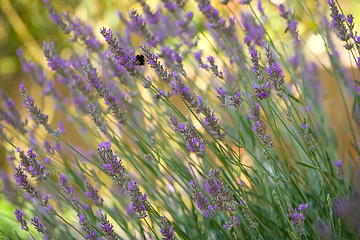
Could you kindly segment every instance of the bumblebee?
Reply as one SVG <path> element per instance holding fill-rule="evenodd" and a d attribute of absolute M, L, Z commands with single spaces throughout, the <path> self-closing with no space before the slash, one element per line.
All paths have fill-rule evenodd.
<path fill-rule="evenodd" d="M 136 54 L 136 59 L 135 64 L 139 66 L 143 66 L 145 63 L 145 59 L 143 55 L 139 54 L 137 56 Z"/>

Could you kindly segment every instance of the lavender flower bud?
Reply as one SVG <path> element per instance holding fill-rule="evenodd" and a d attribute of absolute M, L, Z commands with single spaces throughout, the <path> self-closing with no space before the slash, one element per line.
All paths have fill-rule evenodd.
<path fill-rule="evenodd" d="M 138 186 L 135 181 L 133 181 L 129 178 L 125 168 L 122 164 L 121 160 L 117 160 L 117 155 L 113 153 L 110 142 L 99 143 L 98 154 L 102 163 L 101 166 L 112 179 L 114 179 L 115 183 L 120 187 L 122 191 L 130 195 L 132 203 L 131 207 L 132 211 L 138 213 L 138 218 L 143 218 L 147 216 L 146 211 L 145 205 L 147 198 L 146 193 L 142 194 Z"/>
<path fill-rule="evenodd" d="M 89 197 L 89 199 L 93 200 L 94 204 L 99 207 L 103 205 L 103 201 L 104 201 L 102 197 L 98 195 L 98 192 L 97 187 L 92 187 L 88 179 L 84 179 L 85 188 L 86 190 L 85 194 Z"/>
<path fill-rule="evenodd" d="M 135 181 L 131 181 L 128 185 L 128 191 L 131 198 L 132 203 L 131 208 L 132 211 L 138 213 L 138 218 L 143 218 L 147 216 L 146 211 L 145 205 L 147 198 L 147 197 L 146 193 L 142 194 L 138 186 Z"/>
<path fill-rule="evenodd" d="M 193 197 L 199 209 L 203 211 L 206 217 L 208 218 L 212 217 L 215 213 L 215 211 L 213 207 L 208 203 L 208 199 L 204 197 L 204 194 L 199 190 L 197 185 L 195 185 L 195 182 L 191 180 L 190 182 L 191 190 L 190 188 Z"/>
<path fill-rule="evenodd" d="M 228 220 L 226 223 L 222 226 L 227 229 L 232 229 L 230 228 L 237 227 L 235 228 L 240 229 L 240 220 L 238 216 L 234 215 L 230 216 L 229 222 Z"/>
<path fill-rule="evenodd" d="M 206 179 L 205 186 L 214 204 L 214 209 L 224 212 L 228 211 L 230 212 L 234 211 L 239 204 L 239 203 L 235 201 L 232 195 L 232 192 L 225 186 L 220 178 L 220 170 L 212 170 L 207 174 Z"/>
<path fill-rule="evenodd" d="M 229 97 L 230 101 L 229 105 L 235 107 L 237 109 L 238 109 L 243 101 L 242 95 L 239 89 L 237 87 L 234 92 L 234 95 Z"/>
<path fill-rule="evenodd" d="M 128 184 L 131 180 L 129 178 L 125 168 L 122 164 L 122 162 L 120 158 L 118 161 L 117 155 L 113 153 L 112 149 L 109 147 L 111 146 L 110 142 L 99 143 L 98 154 L 102 163 L 100 165 L 106 173 L 108 175 L 109 175 L 122 190 L 122 191 L 126 191 Z"/>
<path fill-rule="evenodd" d="M 102 213 L 101 209 L 100 208 L 98 212 L 100 216 L 100 222 L 99 227 L 103 233 L 104 233 L 106 238 L 110 240 L 115 240 L 120 239 L 118 235 L 114 232 L 113 225 L 114 224 L 110 224 L 109 220 L 107 219 L 107 215 Z"/>
<path fill-rule="evenodd" d="M 287 215 L 292 224 L 296 226 L 296 230 L 299 235 L 303 234 L 303 227 L 305 219 L 306 211 L 308 209 L 308 205 L 306 202 L 305 204 L 301 204 L 298 206 L 298 210 L 295 208 L 294 210 L 291 205 L 288 205 L 288 208 L 289 214 Z"/>
<path fill-rule="evenodd" d="M 119 45 L 117 40 L 113 35 L 111 29 L 102 28 L 100 31 L 101 35 L 102 34 L 109 46 L 109 50 L 113 53 L 115 57 L 119 62 L 119 64 L 125 68 L 130 74 L 131 76 L 135 76 L 138 74 L 136 68 L 135 69 L 136 63 L 136 58 L 133 53 L 134 52 L 126 52 L 126 51 L 123 47 Z"/>
<path fill-rule="evenodd" d="M 31 186 L 28 180 L 27 181 L 27 176 L 24 172 L 20 164 L 16 169 L 15 167 L 15 172 L 14 176 L 16 181 L 30 196 L 35 197 L 37 196 L 37 192 L 35 188 L 36 187 Z"/>
<path fill-rule="evenodd" d="M 266 135 L 265 129 L 266 131 L 266 127 L 261 119 L 260 121 L 259 121 L 256 121 L 252 126 L 253 131 L 254 131 L 259 138 L 262 143 L 267 147 L 270 148 L 274 147 L 274 145 L 272 141 L 271 140 L 271 135 Z"/>
<path fill-rule="evenodd" d="M 22 82 L 19 87 L 20 91 L 22 94 L 24 107 L 27 108 L 31 116 L 37 125 L 43 125 L 48 131 L 51 130 L 50 133 L 53 132 L 49 126 L 48 125 L 48 116 L 42 113 L 41 113 L 40 109 L 36 106 L 32 97 L 33 96 L 28 96 L 26 88 L 24 86 L 24 82 Z"/>
<path fill-rule="evenodd" d="M 66 192 L 69 196 L 73 197 L 74 190 L 72 186 L 71 187 L 66 176 L 64 175 L 66 174 L 60 174 L 59 178 L 61 186 L 65 188 Z"/>
<path fill-rule="evenodd" d="M 32 177 L 36 177 L 36 179 L 42 181 L 46 180 L 49 175 L 49 174 L 45 169 L 41 162 L 36 159 L 37 155 L 33 152 L 32 148 L 29 149 L 26 156 L 22 150 L 21 152 L 19 148 L 16 150 L 19 152 L 20 158 L 21 163 Z"/>
<path fill-rule="evenodd" d="M 334 164 L 335 164 L 337 168 L 337 172 L 340 180 L 343 181 L 344 181 L 344 174 L 342 160 L 336 161 L 335 159 Z"/>
<path fill-rule="evenodd" d="M 165 240 L 175 240 L 176 238 L 174 236 L 174 226 L 170 225 L 170 223 L 168 219 L 164 216 L 161 216 L 161 218 L 160 222 L 161 226 L 160 231 L 161 233 L 164 238 L 161 239 Z"/>
<path fill-rule="evenodd" d="M 86 234 L 85 235 L 86 239 L 93 240 L 99 239 L 97 237 L 97 233 L 96 231 L 91 229 L 87 219 L 84 214 L 78 214 L 79 220 L 79 222 L 83 230 Z"/>
<path fill-rule="evenodd" d="M 92 65 L 89 60 L 85 57 L 84 56 L 83 66 L 86 76 L 91 86 L 93 86 L 96 90 L 101 98 L 104 98 L 105 102 L 108 106 L 115 118 L 118 122 L 120 124 L 125 124 L 127 119 L 126 115 L 127 114 L 120 110 L 120 107 L 116 100 L 115 96 L 112 95 L 108 89 L 101 81 L 98 76 L 96 70 Z"/>
<path fill-rule="evenodd" d="M 45 235 L 49 234 L 48 233 L 47 229 L 41 224 L 39 219 L 36 215 L 35 217 L 31 219 L 31 224 L 34 225 L 35 229 L 39 232 Z"/>
<path fill-rule="evenodd" d="M 24 219 L 24 215 L 20 210 L 16 209 L 14 213 L 17 221 L 21 223 L 21 228 L 22 230 L 29 231 L 26 220 Z"/>
<path fill-rule="evenodd" d="M 173 116 L 170 116 L 170 121 L 174 127 L 174 131 L 178 131 L 184 135 L 184 139 L 187 143 L 187 147 L 190 152 L 198 153 L 197 154 L 197 156 L 201 158 L 205 156 L 206 152 L 205 144 L 206 144 L 205 140 L 201 140 L 199 135 L 195 128 L 190 122 L 186 122 L 186 126 L 184 123 L 180 123 L 180 125 L 177 121 L 177 118 Z"/>

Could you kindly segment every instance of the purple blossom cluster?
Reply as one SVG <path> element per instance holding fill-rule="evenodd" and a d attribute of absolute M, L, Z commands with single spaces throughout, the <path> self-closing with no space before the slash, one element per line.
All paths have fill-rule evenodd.
<path fill-rule="evenodd" d="M 92 26 L 86 24 L 77 17 L 72 18 L 68 12 L 64 12 L 62 15 L 57 12 L 49 0 L 43 0 L 51 18 L 54 22 L 65 34 L 71 34 L 71 41 L 74 42 L 79 40 L 86 45 L 88 51 L 92 51 L 94 52 L 99 51 L 102 47 L 100 43 L 96 38 L 94 34 Z"/>
<path fill-rule="evenodd" d="M 201 139 L 198 133 L 195 128 L 190 122 L 186 122 L 186 124 L 182 123 L 178 123 L 178 121 L 176 117 L 172 116 L 170 116 L 170 121 L 174 128 L 175 132 L 179 132 L 183 134 L 184 136 L 184 140 L 186 141 L 188 150 L 191 152 L 197 153 L 197 156 L 201 158 L 205 156 L 206 152 L 206 146 L 205 148 L 206 141 Z"/>
<path fill-rule="evenodd" d="M 45 169 L 45 168 L 37 158 L 37 155 L 34 153 L 32 148 L 29 149 L 26 156 L 23 151 L 21 151 L 19 147 L 17 150 L 19 154 L 20 158 L 21 165 L 23 166 L 32 177 L 36 177 L 37 180 L 43 181 L 47 179 L 48 178 L 49 174 Z"/>
<path fill-rule="evenodd" d="M 332 18 L 331 26 L 335 29 L 338 36 L 342 41 L 348 41 L 351 37 L 350 33 L 346 25 L 346 23 L 347 19 L 345 18 L 343 14 L 340 13 L 337 6 L 335 1 L 333 0 L 328 0 L 328 3 L 330 7 L 331 13 L 330 15 Z M 349 18 L 351 24 L 352 24 L 353 18 L 351 18 L 353 17 Z"/>
<path fill-rule="evenodd" d="M 0 97 L 3 101 L 3 104 L 5 109 L 0 108 L 0 120 L 4 120 L 7 124 L 11 124 L 14 128 L 19 130 L 22 134 L 26 133 L 26 131 L 25 127 L 27 123 L 22 121 L 20 114 L 18 110 L 14 101 L 10 98 L 7 95 L 1 88 L 0 90 Z"/>
<path fill-rule="evenodd" d="M 344 174 L 342 160 L 338 160 L 337 162 L 335 159 L 334 164 L 337 168 L 337 173 L 339 177 L 340 180 L 343 181 L 344 181 Z"/>
<path fill-rule="evenodd" d="M 267 147 L 270 148 L 274 147 L 274 145 L 272 141 L 271 140 L 271 135 L 267 135 L 265 129 L 266 131 L 266 126 L 262 120 L 260 120 L 255 122 L 254 122 L 252 126 L 252 129 L 256 134 L 259 138 L 262 143 Z"/>
<path fill-rule="evenodd" d="M 301 132 L 306 142 L 311 149 L 316 149 L 318 145 L 313 136 L 311 132 L 310 131 L 310 125 L 306 123 L 301 123 L 300 128 L 301 126 Z"/>
<path fill-rule="evenodd" d="M 160 222 L 161 226 L 160 231 L 163 237 L 164 237 L 163 240 L 175 240 L 176 238 L 174 236 L 174 226 L 169 224 L 171 223 L 169 221 L 165 216 L 161 216 L 161 218 Z"/>
<path fill-rule="evenodd" d="M 244 29 L 245 34 L 249 42 L 250 43 L 247 44 L 252 45 L 251 43 L 261 46 L 265 46 L 263 45 L 265 44 L 263 40 L 264 38 L 264 32 L 263 27 L 256 23 L 256 22 L 253 16 L 249 14 L 242 14 L 241 18 Z"/>
<path fill-rule="evenodd" d="M 40 219 L 36 216 L 31 219 L 31 223 L 35 228 L 37 231 L 45 235 L 49 234 L 48 233 L 48 230 L 43 226 L 44 225 L 40 223 Z"/>
<path fill-rule="evenodd" d="M 120 65 L 129 72 L 131 76 L 136 76 L 138 73 L 136 67 L 136 56 L 135 56 L 133 51 L 127 51 L 121 46 L 120 46 L 111 29 L 107 29 L 103 27 L 100 32 L 103 36 L 109 47 L 110 52 L 113 53 L 119 65 Z"/>
<path fill-rule="evenodd" d="M 126 114 L 126 113 L 121 110 L 119 105 L 115 96 L 112 95 L 110 91 L 99 78 L 96 71 L 96 67 L 95 69 L 89 60 L 85 55 L 82 63 L 85 74 L 90 84 L 96 91 L 99 95 L 99 96 L 105 100 L 105 103 L 109 108 L 111 112 L 119 124 L 125 124 L 127 119 Z M 96 121 L 97 125 L 101 124 L 102 123 L 97 122 Z"/>
<path fill-rule="evenodd" d="M 146 22 L 140 14 L 134 9 L 133 8 L 130 12 L 130 15 L 131 21 L 129 25 L 132 30 L 137 32 L 145 38 L 146 42 L 148 42 L 151 47 L 155 47 L 159 41 L 159 39 L 157 39 L 150 33 L 146 27 Z"/>
<path fill-rule="evenodd" d="M 192 179 L 190 182 L 191 190 L 190 188 L 193 197 L 199 209 L 204 212 L 205 216 L 208 218 L 212 217 L 215 213 L 215 211 L 214 207 L 210 204 L 208 202 L 208 198 L 204 196 L 204 194 L 200 191 L 198 187 Z"/>
<path fill-rule="evenodd" d="M 16 209 L 14 213 L 17 221 L 20 223 L 21 223 L 21 229 L 27 231 L 29 231 L 26 220 L 25 221 L 23 212 L 19 211 L 21 210 Z"/>
<path fill-rule="evenodd" d="M 276 91 L 278 92 L 277 95 L 281 97 L 282 95 L 283 97 L 283 92 L 281 89 L 281 87 L 284 82 L 284 76 L 282 72 L 282 70 L 278 61 L 275 60 L 274 54 L 270 48 L 269 44 L 266 48 L 265 46 L 267 60 L 269 65 L 266 67 L 265 68 L 268 74 L 268 76 L 269 80 Z"/>
<path fill-rule="evenodd" d="M 227 229 L 230 229 L 236 227 L 234 228 L 240 229 L 240 218 L 237 216 L 234 215 L 230 216 L 229 220 L 223 224 L 223 227 Z"/>
<path fill-rule="evenodd" d="M 43 114 L 40 110 L 35 104 L 33 97 L 28 95 L 27 90 L 24 86 L 24 82 L 22 82 L 19 87 L 21 93 L 23 98 L 23 103 L 24 107 L 28 109 L 28 111 L 35 122 L 35 123 L 39 125 L 43 125 L 49 133 L 52 133 L 53 131 L 49 125 L 48 124 L 48 115 Z"/>
<path fill-rule="evenodd" d="M 15 167 L 15 172 L 14 176 L 15 180 L 29 195 L 33 197 L 37 197 L 37 191 L 30 183 L 27 179 L 27 176 L 23 169 L 23 168 L 20 164 L 16 169 Z"/>
<path fill-rule="evenodd" d="M 287 20 L 287 27 L 285 31 L 291 30 L 290 31 L 290 32 L 293 37 L 296 41 L 298 44 L 300 41 L 299 35 L 297 29 L 298 22 L 294 19 L 294 15 L 290 10 L 286 11 L 285 8 L 284 4 L 280 4 L 279 7 L 280 12 L 280 16 Z"/>
<path fill-rule="evenodd" d="M 99 207 L 102 206 L 104 201 L 102 197 L 100 196 L 99 196 L 97 187 L 92 187 L 89 180 L 85 178 L 84 181 L 84 183 L 86 191 L 85 193 L 87 197 L 93 201 L 95 205 Z"/>
<path fill-rule="evenodd" d="M 116 185 L 118 185 L 122 191 L 127 193 L 131 198 L 132 205 L 131 206 L 131 210 L 137 213 L 139 218 L 143 218 L 147 216 L 145 204 L 146 204 L 147 197 L 146 193 L 142 194 L 136 182 L 130 179 L 126 170 L 122 163 L 121 159 L 118 161 L 117 155 L 113 153 L 110 142 L 104 142 L 99 144 L 99 147 L 97 151 L 101 161 L 101 166 L 106 173 L 115 181 Z"/>
<path fill-rule="evenodd" d="M 304 204 L 300 204 L 297 209 L 292 208 L 291 204 L 290 206 L 289 204 L 288 207 L 289 214 L 287 215 L 292 224 L 295 225 L 297 233 L 300 235 L 303 233 L 303 226 L 305 221 L 305 217 L 308 209 L 308 204 L 306 203 Z"/>
<path fill-rule="evenodd" d="M 205 184 L 206 189 L 211 198 L 212 201 L 214 205 L 214 210 L 217 210 L 223 212 L 231 212 L 235 211 L 235 210 L 239 204 L 239 203 L 235 201 L 232 195 L 233 195 L 230 189 L 229 190 L 227 186 L 225 186 L 220 178 L 220 170 L 217 170 L 213 169 L 207 174 Z"/>
<path fill-rule="evenodd" d="M 100 210 L 102 209 L 99 209 L 98 213 L 100 216 L 99 221 L 100 219 L 100 222 L 99 227 L 104 234 L 107 239 L 111 240 L 115 240 L 120 239 L 118 235 L 114 232 L 113 226 L 112 222 L 111 224 L 107 218 L 107 215 Z"/>
<path fill-rule="evenodd" d="M 87 218 L 83 213 L 81 209 L 80 204 L 74 194 L 74 189 L 70 184 L 65 174 L 60 174 L 59 179 L 60 184 L 65 190 L 67 195 L 71 198 L 72 202 L 72 206 L 73 206 L 77 214 L 78 219 L 82 229 L 85 233 L 85 237 L 90 240 L 94 240 L 98 239 L 97 233 L 90 225 Z"/>

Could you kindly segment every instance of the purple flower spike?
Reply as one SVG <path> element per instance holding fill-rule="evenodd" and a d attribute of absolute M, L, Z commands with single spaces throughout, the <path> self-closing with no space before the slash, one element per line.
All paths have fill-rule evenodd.
<path fill-rule="evenodd" d="M 47 230 L 40 222 L 39 218 L 36 215 L 35 217 L 31 219 L 31 224 L 34 225 L 35 229 L 39 232 L 43 234 L 47 235 L 48 231 Z"/>
<path fill-rule="evenodd" d="M 174 233 L 174 226 L 170 225 L 170 223 L 168 219 L 164 216 L 162 216 L 160 222 L 161 226 L 160 231 L 162 235 L 164 240 L 175 240 Z"/>
<path fill-rule="evenodd" d="M 208 199 L 204 197 L 203 193 L 201 192 L 195 182 L 191 180 L 190 183 L 192 195 L 199 209 L 203 211 L 206 217 L 208 218 L 212 217 L 215 213 L 215 212 L 212 206 L 208 203 Z"/>
<path fill-rule="evenodd" d="M 22 230 L 29 231 L 26 220 L 24 219 L 24 215 L 20 210 L 16 209 L 14 213 L 17 221 L 21 223 L 21 228 Z"/>
<path fill-rule="evenodd" d="M 337 167 L 337 172 L 340 180 L 343 181 L 344 179 L 344 174 L 342 160 L 338 160 L 337 162 L 335 159 L 334 163 Z"/>
<path fill-rule="evenodd" d="M 99 219 L 101 223 L 100 222 L 99 227 L 103 233 L 104 233 L 106 238 L 112 240 L 116 240 L 120 239 L 118 235 L 114 232 L 113 226 L 112 222 L 111 224 L 107 218 L 107 216 L 104 212 L 103 214 L 100 208 L 98 212 L 100 216 L 100 219 Z"/>
<path fill-rule="evenodd" d="M 304 204 L 300 204 L 298 207 L 298 211 L 295 207 L 295 209 L 290 205 L 288 205 L 288 208 L 289 214 L 287 215 L 292 224 L 295 225 L 297 233 L 300 235 L 304 234 L 303 233 L 303 227 L 305 219 L 305 216 L 307 212 L 308 208 L 308 204 L 306 203 Z"/>

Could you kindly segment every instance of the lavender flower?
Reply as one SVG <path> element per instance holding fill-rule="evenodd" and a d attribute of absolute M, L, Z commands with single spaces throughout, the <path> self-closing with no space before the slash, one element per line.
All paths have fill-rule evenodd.
<path fill-rule="evenodd" d="M 222 17 L 219 16 L 219 11 L 212 6 L 209 0 L 196 0 L 197 4 L 198 2 L 198 7 L 201 12 L 202 12 L 209 22 L 212 29 L 213 28 L 215 30 L 219 30 L 223 28 L 225 24 L 225 22 Z"/>
<path fill-rule="evenodd" d="M 92 186 L 89 181 L 89 180 L 85 178 L 84 181 L 85 188 L 86 190 L 85 194 L 89 197 L 89 199 L 93 200 L 94 204 L 99 207 L 103 205 L 103 201 L 104 201 L 102 197 L 98 195 L 98 192 L 97 187 L 92 187 Z"/>
<path fill-rule="evenodd" d="M 104 85 L 99 78 L 95 69 L 90 62 L 86 57 L 84 57 L 83 66 L 86 76 L 92 87 L 94 87 L 101 98 L 104 98 L 105 102 L 108 106 L 115 118 L 118 122 L 120 124 L 125 124 L 127 119 L 126 115 L 127 114 L 120 110 L 120 107 L 115 97 L 110 92 L 107 87 L 104 86 Z"/>
<path fill-rule="evenodd" d="M 103 36 L 108 44 L 109 48 L 109 50 L 113 53 L 115 57 L 118 61 L 121 66 L 129 72 L 131 76 L 136 76 L 138 73 L 135 67 L 136 65 L 136 57 L 132 51 L 128 52 L 121 46 L 119 44 L 117 40 L 114 36 L 110 28 L 107 30 L 104 26 L 100 31 L 100 32 Z"/>
<path fill-rule="evenodd" d="M 268 47 L 265 47 L 266 51 L 266 55 L 268 62 L 269 66 L 265 68 L 268 74 L 269 80 L 276 91 L 278 92 L 277 95 L 281 97 L 282 95 L 283 97 L 283 91 L 282 93 L 281 87 L 284 82 L 284 77 L 282 73 L 282 70 L 278 62 L 275 60 L 274 55 L 270 48 L 270 46 L 266 46 Z"/>
<path fill-rule="evenodd" d="M 196 52 L 194 55 L 194 57 L 200 68 L 203 68 L 207 70 L 209 69 L 209 66 L 208 65 L 203 63 L 201 58 L 201 54 L 200 52 Z"/>
<path fill-rule="evenodd" d="M 294 14 L 291 13 L 291 11 L 285 11 L 285 6 L 282 4 L 280 4 L 279 7 L 281 17 L 282 17 L 287 20 L 287 27 L 285 31 L 285 32 L 289 30 L 291 34 L 296 41 L 296 43 L 297 45 L 300 41 L 299 35 L 297 31 L 297 26 L 298 22 L 294 19 Z"/>
<path fill-rule="evenodd" d="M 125 192 L 130 195 L 132 203 L 131 207 L 132 211 L 138 213 L 138 218 L 143 218 L 147 216 L 146 211 L 145 205 L 147 198 L 146 193 L 142 194 L 140 190 L 138 185 L 128 177 L 128 173 L 126 173 L 126 170 L 122 164 L 121 160 L 117 160 L 117 155 L 113 153 L 110 142 L 99 143 L 98 154 L 102 163 L 101 166 L 106 172 L 115 182 L 119 186 L 123 192 Z"/>
<path fill-rule="evenodd" d="M 147 216 L 146 211 L 145 202 L 146 204 L 147 197 L 146 193 L 142 194 L 138 186 L 135 181 L 131 181 L 128 185 L 128 192 L 131 198 L 132 203 L 131 208 L 132 211 L 138 213 L 138 218 L 144 218 Z"/>
<path fill-rule="evenodd" d="M 223 79 L 223 74 L 222 72 L 218 70 L 218 66 L 215 64 L 215 60 L 214 57 L 210 56 L 207 59 L 208 63 L 210 64 L 210 68 L 214 75 L 219 78 Z"/>
<path fill-rule="evenodd" d="M 151 47 L 155 47 L 159 41 L 159 39 L 157 39 L 150 33 L 146 27 L 146 23 L 145 21 L 140 14 L 138 14 L 136 10 L 132 9 L 130 12 L 130 16 L 131 20 L 130 27 L 134 31 L 139 32 L 145 39 L 149 44 Z"/>
<path fill-rule="evenodd" d="M 258 224 L 255 220 L 254 222 L 254 217 L 252 213 L 250 212 L 249 208 L 245 206 L 246 207 L 242 208 L 242 211 L 246 219 L 250 224 L 250 226 L 253 228 L 257 228 L 258 226 Z"/>
<path fill-rule="evenodd" d="M 87 47 L 88 51 L 97 51 L 101 49 L 101 43 L 96 39 L 91 26 L 88 25 L 76 17 L 74 18 L 71 17 L 68 12 L 64 13 L 62 17 L 54 8 L 51 3 L 47 0 L 43 0 L 48 11 L 50 15 L 50 17 L 59 28 L 66 34 L 71 34 L 72 38 L 71 41 L 75 41 L 79 39 Z"/>
<path fill-rule="evenodd" d="M 180 95 L 190 106 L 190 107 L 195 109 L 196 113 L 203 113 L 205 117 L 205 121 L 206 125 L 210 127 L 210 132 L 218 139 L 222 141 L 225 137 L 225 133 L 221 130 L 219 125 L 218 120 L 215 116 L 213 111 L 210 110 L 203 101 L 199 101 L 199 96 L 196 97 L 190 90 L 188 86 L 183 83 L 179 75 L 175 72 L 172 74 L 167 72 L 163 67 L 158 61 L 156 56 L 149 51 L 145 44 L 140 47 L 143 51 L 145 57 L 151 66 L 157 72 L 160 77 L 164 82 L 169 83 L 172 78 L 175 78 L 171 82 L 170 86 L 174 92 Z"/>
<path fill-rule="evenodd" d="M 300 128 L 301 126 L 301 132 L 306 142 L 310 148 L 314 150 L 315 149 L 317 148 L 317 143 L 314 138 L 310 131 L 310 127 L 309 124 L 305 124 L 301 123 Z"/>
<path fill-rule="evenodd" d="M 225 107 L 226 94 L 226 90 L 222 87 L 218 87 L 220 88 L 215 88 L 215 89 L 217 92 L 218 93 L 217 98 L 220 99 L 220 104 L 221 102 L 220 106 L 222 107 Z"/>
<path fill-rule="evenodd" d="M 26 220 L 24 219 L 24 215 L 20 210 L 16 209 L 14 213 L 17 221 L 21 223 L 21 228 L 22 230 L 29 231 Z"/>
<path fill-rule="evenodd" d="M 64 175 L 66 174 L 60 174 L 59 178 L 60 182 L 60 184 L 61 184 L 64 189 L 65 187 L 66 192 L 69 196 L 73 197 L 74 190 L 72 186 L 70 185 L 66 176 Z"/>
<path fill-rule="evenodd" d="M 335 29 L 338 36 L 342 41 L 348 41 L 350 38 L 351 37 L 345 24 L 346 19 L 345 19 L 344 15 L 340 13 L 336 4 L 334 0 L 328 0 L 328 3 L 330 7 L 331 12 L 330 16 L 332 17 L 332 22 L 331 24 L 334 29 Z"/>
<path fill-rule="evenodd" d="M 49 174 L 45 169 L 45 168 L 41 163 L 40 161 L 36 159 L 37 155 L 33 152 L 32 148 L 29 149 L 26 156 L 23 151 L 22 151 L 18 148 L 17 150 L 20 156 L 20 160 L 23 167 L 24 166 L 26 170 L 30 173 L 32 177 L 36 177 L 36 179 L 42 181 L 46 180 L 49 175 Z"/>
<path fill-rule="evenodd" d="M 100 165 L 106 173 L 107 174 L 115 181 L 116 185 L 117 185 L 124 191 L 126 190 L 129 183 L 131 181 L 125 168 L 122 164 L 122 162 L 120 158 L 118 161 L 117 155 L 113 153 L 112 149 L 109 147 L 111 146 L 110 142 L 99 143 L 98 154 L 102 163 Z"/>
<path fill-rule="evenodd" d="M 308 204 L 306 203 L 304 204 L 300 204 L 298 207 L 298 209 L 293 209 L 291 205 L 288 205 L 288 208 L 289 214 L 287 215 L 292 224 L 295 225 L 297 233 L 297 234 L 302 235 L 303 233 L 303 227 L 305 219 L 306 211 L 308 208 Z"/>
<path fill-rule="evenodd" d="M 14 176 L 16 181 L 29 195 L 33 197 L 37 197 L 37 192 L 35 188 L 36 187 L 31 186 L 31 185 L 27 179 L 27 175 L 24 173 L 23 169 L 20 164 L 16 169 L 15 167 L 15 172 Z"/>
<path fill-rule="evenodd" d="M 22 122 L 20 114 L 18 110 L 14 101 L 10 98 L 7 95 L 1 88 L 0 90 L 0 96 L 1 98 L 4 102 L 5 111 L 4 112 L 2 108 L 0 108 L 0 120 L 5 120 L 6 123 L 11 124 L 14 128 L 18 129 L 22 134 L 26 133 L 25 126 L 27 122 Z"/>
<path fill-rule="evenodd" d="M 98 212 L 100 216 L 100 222 L 99 227 L 103 233 L 104 233 L 106 238 L 110 240 L 115 240 L 120 239 L 118 235 L 114 232 L 113 225 L 114 224 L 110 224 L 109 219 L 108 221 L 107 216 L 104 212 L 103 214 L 100 208 Z"/>
<path fill-rule="evenodd" d="M 266 126 L 263 121 L 264 120 L 260 120 L 255 122 L 254 122 L 252 126 L 252 129 L 256 134 L 258 136 L 260 140 L 266 147 L 271 148 L 275 146 L 271 140 L 271 135 L 266 135 L 265 129 L 266 131 Z"/>
<path fill-rule="evenodd" d="M 170 225 L 170 223 L 168 219 L 164 216 L 161 216 L 161 218 L 160 222 L 161 226 L 160 231 L 163 237 L 162 239 L 165 240 L 175 240 L 176 238 L 174 236 L 174 226 Z"/>
<path fill-rule="evenodd" d="M 230 101 L 230 104 L 228 105 L 235 107 L 237 109 L 238 109 L 243 101 L 242 95 L 239 89 L 237 87 L 234 91 L 234 95 L 229 97 Z"/>
<path fill-rule="evenodd" d="M 190 122 L 186 122 L 186 126 L 184 123 L 178 123 L 177 118 L 173 116 L 170 116 L 170 120 L 172 124 L 174 127 L 175 132 L 177 131 L 183 134 L 184 135 L 184 139 L 187 143 L 187 147 L 190 152 L 198 153 L 197 154 L 197 156 L 201 158 L 205 156 L 206 152 L 205 144 L 206 144 L 205 140 L 201 140 L 195 128 Z"/>
<path fill-rule="evenodd" d="M 24 82 L 22 82 L 19 87 L 20 91 L 22 94 L 24 107 L 27 108 L 32 118 L 38 126 L 39 125 L 43 125 L 48 132 L 52 134 L 56 133 L 55 131 L 51 129 L 51 128 L 48 124 L 48 116 L 42 113 L 41 113 L 40 109 L 36 106 L 32 97 L 33 96 L 28 96 L 26 88 L 24 86 Z"/>
<path fill-rule="evenodd" d="M 85 237 L 90 240 L 94 240 L 98 239 L 96 231 L 91 229 L 87 219 L 84 214 L 79 214 L 78 212 L 78 216 L 80 224 L 81 225 L 83 230 L 86 234 Z"/>
<path fill-rule="evenodd" d="M 190 188 L 193 197 L 199 209 L 203 211 L 206 217 L 208 218 L 212 217 L 215 213 L 213 206 L 208 203 L 208 199 L 204 197 L 204 195 L 198 188 L 194 181 L 191 180 L 190 182 L 191 190 Z"/>
<path fill-rule="evenodd" d="M 168 83 L 173 79 L 173 74 L 168 72 L 160 63 L 158 60 L 158 57 L 154 54 L 152 54 L 148 48 L 147 48 L 145 43 L 143 43 L 140 47 L 140 48 L 143 52 L 143 54 L 147 61 L 150 65 L 156 72 L 160 78 L 163 82 Z"/>
<path fill-rule="evenodd" d="M 334 164 L 335 164 L 337 168 L 337 172 L 340 179 L 342 182 L 344 179 L 344 174 L 342 160 L 336 161 L 335 159 Z"/>
<path fill-rule="evenodd" d="M 250 40 L 252 42 L 260 46 L 264 46 L 264 40 L 263 42 L 264 35 L 264 31 L 262 27 L 256 23 L 256 22 L 253 16 L 248 14 L 242 14 L 242 16 L 241 16 L 244 29 L 246 35 Z"/>
<path fill-rule="evenodd" d="M 235 228 L 240 229 L 240 220 L 238 216 L 234 215 L 232 215 L 231 217 L 230 215 L 229 221 L 226 222 L 223 226 L 223 227 L 227 229 L 232 229 L 230 228 L 237 227 Z"/>
<path fill-rule="evenodd" d="M 99 129 L 99 130 L 105 134 L 107 134 L 107 129 L 103 120 L 101 119 L 100 114 L 97 108 L 92 104 L 91 103 L 88 107 L 89 113 L 92 121 Z"/>
<path fill-rule="evenodd" d="M 36 215 L 35 217 L 31 219 L 31 224 L 34 225 L 35 229 L 39 232 L 45 235 L 49 234 L 48 233 L 47 229 L 41 224 L 39 219 Z"/>
<path fill-rule="evenodd" d="M 260 100 L 268 98 L 271 92 L 271 88 L 270 87 L 269 82 L 266 82 L 266 84 L 256 85 L 258 84 L 253 84 L 253 87 L 256 93 L 256 98 L 257 96 L 258 100 Z"/>
<path fill-rule="evenodd" d="M 205 186 L 210 196 L 212 201 L 214 204 L 214 209 L 219 211 L 224 212 L 228 211 L 231 212 L 235 210 L 239 204 L 239 203 L 235 201 L 232 195 L 232 192 L 225 186 L 220 178 L 220 170 L 212 170 L 207 174 L 206 179 Z"/>

